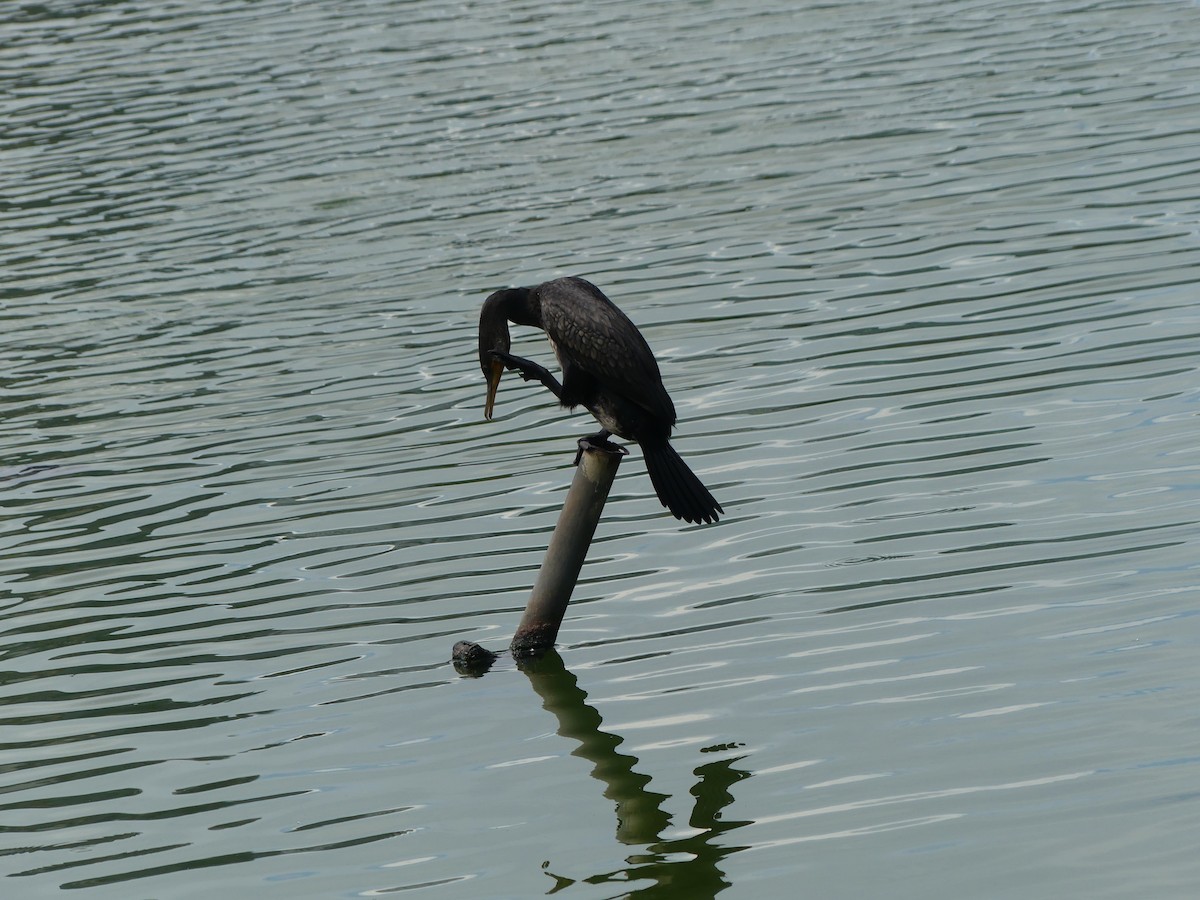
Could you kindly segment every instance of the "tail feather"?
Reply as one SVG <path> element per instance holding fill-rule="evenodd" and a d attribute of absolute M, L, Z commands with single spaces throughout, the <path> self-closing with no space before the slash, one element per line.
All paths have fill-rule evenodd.
<path fill-rule="evenodd" d="M 642 444 L 642 448 L 649 476 L 656 493 L 661 502 L 676 518 L 695 523 L 706 522 L 716 522 L 723 509 L 670 444 L 665 441 L 661 443 Z"/>

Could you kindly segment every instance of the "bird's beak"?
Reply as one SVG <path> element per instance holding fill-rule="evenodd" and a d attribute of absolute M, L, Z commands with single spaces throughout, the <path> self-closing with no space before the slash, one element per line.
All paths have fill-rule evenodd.
<path fill-rule="evenodd" d="M 504 370 L 504 363 L 498 359 L 493 359 L 488 374 L 487 394 L 485 404 L 485 419 L 491 420 L 493 413 L 493 409 L 496 395 L 502 374 Z"/>

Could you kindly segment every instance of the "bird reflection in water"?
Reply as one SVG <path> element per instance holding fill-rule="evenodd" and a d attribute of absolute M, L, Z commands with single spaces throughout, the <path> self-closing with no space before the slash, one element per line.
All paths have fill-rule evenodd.
<path fill-rule="evenodd" d="M 722 834 L 751 823 L 722 817 L 733 800 L 732 787 L 752 774 L 736 766 L 743 756 L 725 756 L 739 744 L 722 744 L 701 751 L 722 755 L 693 769 L 696 780 L 690 791 L 694 802 L 685 837 L 663 839 L 671 818 L 662 808 L 671 797 L 648 789 L 650 777 L 634 771 L 639 759 L 618 750 L 624 739 L 603 729 L 602 715 L 587 702 L 587 695 L 555 650 L 538 657 L 517 662 L 542 700 L 543 707 L 558 719 L 558 734 L 579 744 L 571 754 L 592 763 L 592 776 L 604 784 L 604 796 L 616 803 L 616 837 L 624 845 L 641 845 L 642 851 L 628 857 L 626 868 L 575 879 L 554 873 L 552 860 L 542 866 L 555 883 L 549 894 L 576 882 L 623 885 L 624 896 L 641 900 L 711 898 L 730 885 L 719 865 L 724 857 L 749 848 L 722 842 Z M 631 891 L 629 887 L 643 881 L 645 886 Z"/>

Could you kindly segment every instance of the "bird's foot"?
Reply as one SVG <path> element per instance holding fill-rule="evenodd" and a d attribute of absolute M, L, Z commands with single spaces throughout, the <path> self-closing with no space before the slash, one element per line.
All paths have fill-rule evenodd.
<path fill-rule="evenodd" d="M 524 381 L 537 380 L 543 380 L 543 375 L 548 374 L 544 368 L 531 361 L 501 350 L 490 351 L 492 357 L 503 362 L 509 371 L 517 371 Z"/>
<path fill-rule="evenodd" d="M 577 444 L 577 451 L 573 465 L 578 466 L 585 451 L 595 450 L 622 455 L 628 455 L 628 450 L 621 446 L 608 440 L 612 434 L 606 430 L 599 431 L 601 432 L 578 439 Z"/>

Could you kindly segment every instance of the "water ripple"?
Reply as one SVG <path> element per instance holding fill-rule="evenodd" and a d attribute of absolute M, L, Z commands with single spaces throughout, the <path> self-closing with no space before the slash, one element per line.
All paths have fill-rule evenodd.
<path fill-rule="evenodd" d="M 180 7 L 48 3 L 14 8 L 6 21 L 0 298 L 4 459 L 0 467 L 0 717 L 7 726 L 0 872 L 23 890 L 188 895 L 203 868 L 205 889 L 312 897 L 412 890 L 530 896 L 550 890 L 609 897 L 654 883 L 783 898 L 802 874 L 818 893 L 925 893 L 932 861 L 946 891 L 1184 895 L 1197 874 L 1182 817 L 1190 789 L 1187 620 L 1195 615 L 1197 340 L 1200 324 L 1191 292 L 1200 255 L 1194 120 L 1200 111 L 1194 9 L 1183 3 L 709 5 L 482 3 L 464 13 L 437 3 L 241 4 L 217 0 Z M 479 301 L 493 289 L 570 272 L 599 282 L 647 333 L 681 414 L 675 442 L 729 512 L 717 527 L 684 527 L 662 514 L 636 450 L 624 463 L 559 641 L 568 666 L 519 672 L 509 659 L 485 679 L 461 679 L 445 661 L 454 640 L 507 641 L 559 510 L 586 415 L 568 416 L 535 385 L 505 381 L 494 421 L 484 424 L 475 339 Z M 544 340 L 523 330 L 519 350 L 549 360 Z"/>

